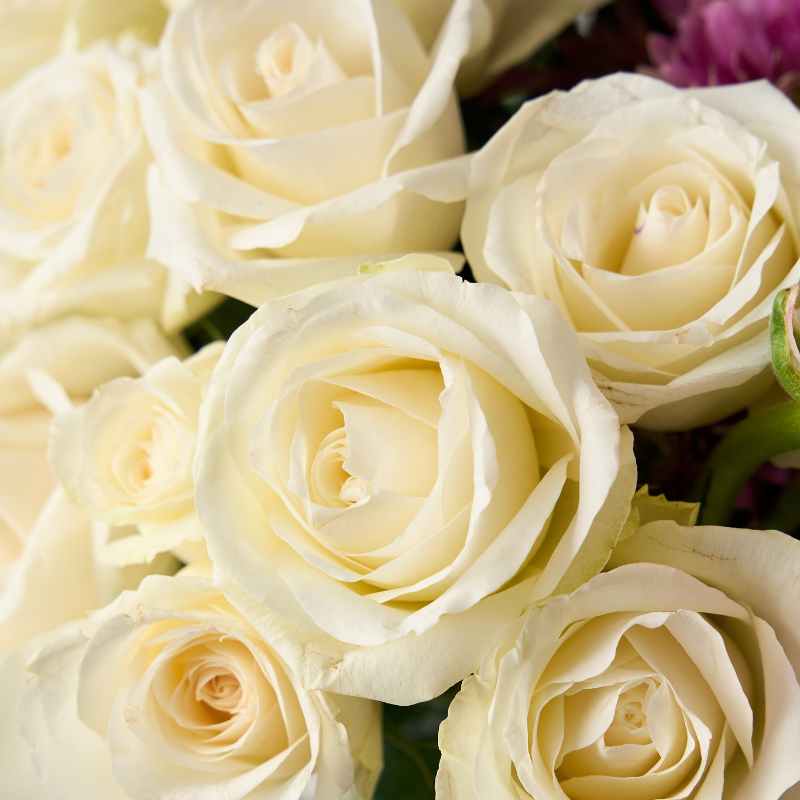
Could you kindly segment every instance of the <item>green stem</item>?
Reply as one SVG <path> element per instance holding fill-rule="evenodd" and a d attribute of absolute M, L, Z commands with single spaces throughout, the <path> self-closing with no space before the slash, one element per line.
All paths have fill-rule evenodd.
<path fill-rule="evenodd" d="M 713 453 L 707 467 L 708 489 L 701 516 L 703 524 L 726 524 L 730 518 L 738 495 L 745 483 L 762 464 L 776 455 L 800 449 L 800 403 L 789 401 L 753 414 L 730 430 Z"/>

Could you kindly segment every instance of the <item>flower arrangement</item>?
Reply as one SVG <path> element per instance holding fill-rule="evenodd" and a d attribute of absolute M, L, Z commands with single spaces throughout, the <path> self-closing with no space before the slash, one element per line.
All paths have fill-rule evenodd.
<path fill-rule="evenodd" d="M 800 352 L 796 309 L 800 288 L 800 5 L 790 0 L 180 0 L 0 0 L 0 797 L 15 800 L 390 800 L 410 797 L 443 800 L 787 800 L 800 794 Z"/>

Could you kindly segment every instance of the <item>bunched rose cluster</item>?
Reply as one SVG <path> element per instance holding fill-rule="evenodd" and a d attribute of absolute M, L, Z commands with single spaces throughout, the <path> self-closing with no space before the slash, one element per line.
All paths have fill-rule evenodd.
<path fill-rule="evenodd" d="M 782 800 L 800 781 L 800 543 L 782 533 L 697 525 L 698 506 L 651 496 L 638 476 L 633 437 L 638 428 L 684 432 L 743 410 L 773 388 L 768 321 L 777 294 L 800 281 L 800 111 L 767 83 L 684 91 L 642 75 L 616 74 L 529 101 L 479 152 L 467 153 L 458 104 L 598 2 L 489 0 L 124 0 L 111 7 L 101 0 L 0 2 L 0 798 L 87 800 L 371 800 L 383 764 L 381 702 L 411 707 L 461 684 L 439 733 L 438 800 Z M 257 307 L 229 338 L 193 349 L 182 331 L 228 297 Z M 454 275 L 467 261 L 476 282 Z"/>

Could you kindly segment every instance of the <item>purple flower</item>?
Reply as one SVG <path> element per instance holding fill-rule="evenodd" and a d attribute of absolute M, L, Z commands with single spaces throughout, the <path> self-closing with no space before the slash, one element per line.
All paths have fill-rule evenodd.
<path fill-rule="evenodd" d="M 648 49 L 659 76 L 677 86 L 703 86 L 735 83 L 762 78 L 768 79 L 788 93 L 800 88 L 800 0 L 657 0 L 657 4 L 664 17 L 676 27 L 675 36 L 651 35 L 648 39 Z"/>

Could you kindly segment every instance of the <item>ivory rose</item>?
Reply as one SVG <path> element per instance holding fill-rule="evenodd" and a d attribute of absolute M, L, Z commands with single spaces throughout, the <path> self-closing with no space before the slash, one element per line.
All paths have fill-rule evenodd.
<path fill-rule="evenodd" d="M 21 697 L 3 694 L 3 705 L 14 717 L 3 722 L 4 740 L 17 758 L 12 774 L 26 797 L 136 799 L 222 797 L 228 800 L 369 800 L 382 764 L 381 719 L 378 703 L 305 690 L 280 655 L 285 633 L 264 623 L 257 629 L 244 621 L 227 599 L 202 576 L 182 574 L 171 578 L 156 576 L 145 579 L 136 592 L 127 592 L 80 627 L 61 630 L 5 670 L 12 679 L 22 673 L 28 683 Z M 19 769 L 33 757 L 39 769 Z"/>
<path fill-rule="evenodd" d="M 308 685 L 403 704 L 429 700 L 473 670 L 497 628 L 527 605 L 565 586 L 575 586 L 602 568 L 630 510 L 635 481 L 630 434 L 595 387 L 575 338 L 552 305 L 534 296 L 518 300 L 498 287 L 470 285 L 447 273 L 400 271 L 320 292 L 273 301 L 261 307 L 230 339 L 211 381 L 202 411 L 196 470 L 198 509 L 220 585 L 242 587 L 247 612 L 255 620 L 274 609 L 307 644 L 296 660 Z"/>
<path fill-rule="evenodd" d="M 151 158 L 140 123 L 138 96 L 154 53 L 130 38 L 116 45 L 102 44 L 82 52 L 64 54 L 29 73 L 0 98 L 0 346 L 29 327 L 67 313 L 106 315 L 111 307 L 118 318 L 149 316 L 158 319 L 167 330 L 175 330 L 210 305 L 211 299 L 198 297 L 185 282 L 145 257 L 149 226 L 145 178 Z"/>
<path fill-rule="evenodd" d="M 199 411 L 206 384 L 221 353 L 222 343 L 214 343 L 182 362 L 173 356 L 153 364 L 140 378 L 121 377 L 100 387 L 88 402 L 57 415 L 51 437 L 51 456 L 56 474 L 70 497 L 91 519 L 114 526 L 133 525 L 138 531 L 132 536 L 111 538 L 103 555 L 114 563 L 137 563 L 150 560 L 157 554 L 171 549 L 185 561 L 194 561 L 203 550 L 199 521 L 195 513 L 192 468 Z"/>
<path fill-rule="evenodd" d="M 611 563 L 618 568 L 596 577 L 571 595 L 555 598 L 509 629 L 510 640 L 485 662 L 478 675 L 465 682 L 440 730 L 441 765 L 436 781 L 437 799 L 550 800 L 654 800 L 667 797 L 705 800 L 778 800 L 800 780 L 797 752 L 800 747 L 800 629 L 797 614 L 800 543 L 781 533 L 718 528 L 686 528 L 669 521 L 646 524 L 617 550 Z"/>
<path fill-rule="evenodd" d="M 52 413 L 67 404 L 84 402 L 96 387 L 119 375 L 135 375 L 176 349 L 148 320 L 124 323 L 77 318 L 61 319 L 29 332 L 0 356 L 0 650 L 14 647 L 34 635 L 110 601 L 128 582 L 140 579 L 142 570 L 122 570 L 103 565 L 95 557 L 96 541 L 88 518 L 66 498 L 48 463 L 48 435 Z"/>
<path fill-rule="evenodd" d="M 394 0 L 408 15 L 426 47 L 433 47 L 449 14 L 468 13 L 471 26 L 470 44 L 459 74 L 459 88 L 466 94 L 474 94 L 502 72 L 527 58 L 580 14 L 592 10 L 606 0 Z"/>
<path fill-rule="evenodd" d="M 53 58 L 60 52 L 129 31 L 148 40 L 156 40 L 166 18 L 166 11 L 160 0 L 114 0 L 113 4 L 105 0 L 0 0 L 0 92 L 9 87 L 31 69 Z"/>
<path fill-rule="evenodd" d="M 621 74 L 585 83 L 568 93 L 555 93 L 527 104 L 474 159 L 469 197 L 462 233 L 466 254 L 478 279 L 545 296 L 555 302 L 578 332 L 599 384 L 626 421 L 657 429 L 684 429 L 715 421 L 747 405 L 771 383 L 767 320 L 776 291 L 800 279 L 797 232 L 800 209 L 800 113 L 778 90 L 765 83 L 682 91 L 647 77 Z"/>
<path fill-rule="evenodd" d="M 152 231 L 149 253 L 199 289 L 208 287 L 256 304 L 307 286 L 357 274 L 366 256 L 381 257 L 413 251 L 448 251 L 457 238 L 466 187 L 466 164 L 460 116 L 451 85 L 470 33 L 465 26 L 452 25 L 436 57 L 431 59 L 403 14 L 388 0 L 292 0 L 251 0 L 233 5 L 225 0 L 200 0 L 180 6 L 171 16 L 160 46 L 161 79 L 148 89 L 144 99 L 146 129 L 158 165 L 150 177 Z"/>

